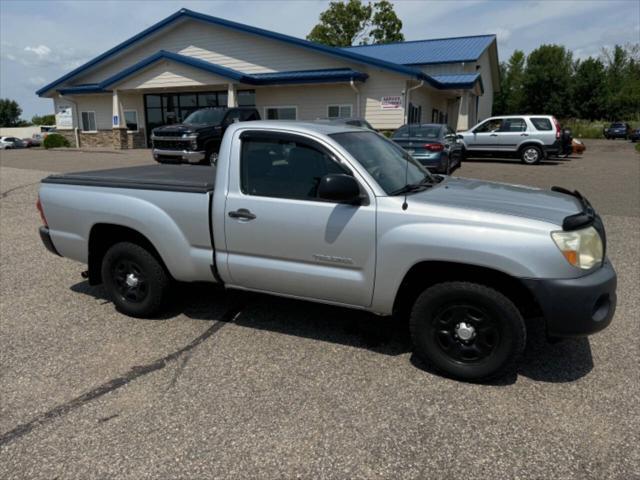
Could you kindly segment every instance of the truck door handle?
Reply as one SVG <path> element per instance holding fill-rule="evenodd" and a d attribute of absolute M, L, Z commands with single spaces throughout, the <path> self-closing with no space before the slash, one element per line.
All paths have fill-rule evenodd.
<path fill-rule="evenodd" d="M 529 134 L 527 133 L 521 133 L 521 136 L 529 136 Z"/>
<path fill-rule="evenodd" d="M 499 135 L 496 133 L 492 133 L 490 136 L 494 137 Z"/>
<path fill-rule="evenodd" d="M 256 218 L 256 215 L 250 212 L 249 210 L 245 209 L 240 209 L 236 211 L 232 211 L 228 212 L 228 216 L 231 218 L 243 219 L 248 220 L 252 220 Z"/>

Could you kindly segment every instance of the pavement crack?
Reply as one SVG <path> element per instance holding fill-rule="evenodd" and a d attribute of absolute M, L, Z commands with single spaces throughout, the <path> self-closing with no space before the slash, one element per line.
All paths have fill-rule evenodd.
<path fill-rule="evenodd" d="M 42 182 L 39 181 L 31 183 L 22 185 L 10 189 L 4 192 L 0 193 L 0 199 L 4 199 L 10 194 L 21 189 L 36 185 Z"/>
<path fill-rule="evenodd" d="M 39 415 L 26 423 L 20 424 L 13 429 L 0 435 L 0 448 L 29 433 L 36 428 L 44 425 L 79 408 L 89 402 L 118 389 L 143 376 L 162 369 L 170 363 L 178 359 L 185 354 L 189 354 L 196 347 L 212 336 L 227 324 L 233 321 L 242 310 L 242 306 L 236 305 L 224 313 L 222 317 L 211 325 L 208 329 L 185 346 L 171 353 L 148 364 L 132 367 L 125 375 L 112 379 L 85 393 L 67 402 Z"/>

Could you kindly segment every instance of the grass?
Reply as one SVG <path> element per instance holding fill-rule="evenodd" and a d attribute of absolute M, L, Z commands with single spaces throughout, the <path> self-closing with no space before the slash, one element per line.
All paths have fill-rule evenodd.
<path fill-rule="evenodd" d="M 635 148 L 638 153 L 640 153 L 640 142 L 636 142 L 635 144 Z"/>

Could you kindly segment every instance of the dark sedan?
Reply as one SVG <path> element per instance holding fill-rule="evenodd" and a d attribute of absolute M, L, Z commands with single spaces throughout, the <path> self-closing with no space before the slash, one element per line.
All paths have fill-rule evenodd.
<path fill-rule="evenodd" d="M 628 123 L 618 122 L 614 122 L 607 128 L 605 128 L 603 134 L 606 139 L 613 139 L 620 138 L 627 139 L 631 133 L 631 128 Z"/>
<path fill-rule="evenodd" d="M 462 154 L 462 145 L 457 139 L 456 133 L 449 127 L 443 124 L 406 124 L 395 131 L 391 138 L 424 166 L 430 170 L 438 173 L 449 174 L 461 166 Z"/>

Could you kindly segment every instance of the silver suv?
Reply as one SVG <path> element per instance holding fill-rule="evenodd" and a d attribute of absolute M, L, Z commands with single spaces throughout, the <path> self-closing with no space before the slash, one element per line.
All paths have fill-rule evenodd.
<path fill-rule="evenodd" d="M 526 164 L 536 164 L 549 155 L 559 153 L 561 149 L 561 127 L 556 118 L 550 115 L 516 115 L 492 117 L 478 124 L 468 131 L 460 134 L 459 138 L 463 141 L 465 156 L 485 155 L 496 156 L 517 156 Z"/>

